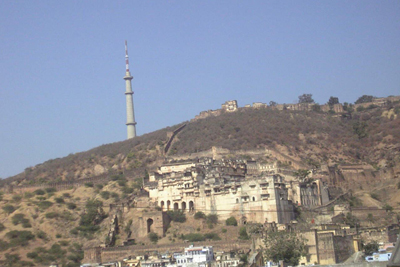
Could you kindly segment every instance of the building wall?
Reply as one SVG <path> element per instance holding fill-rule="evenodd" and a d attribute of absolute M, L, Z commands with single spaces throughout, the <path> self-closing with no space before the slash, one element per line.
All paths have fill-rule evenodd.
<path fill-rule="evenodd" d="M 241 183 L 217 186 L 197 185 L 197 181 L 192 177 L 186 177 L 175 181 L 169 181 L 160 180 L 157 188 L 150 189 L 149 194 L 150 198 L 165 210 L 180 209 L 184 209 L 184 211 L 191 211 L 190 207 L 193 207 L 192 211 L 202 211 L 206 213 L 216 213 L 222 221 L 232 216 L 236 217 L 238 221 L 243 221 L 263 223 L 265 222 L 288 223 L 294 219 L 293 209 L 291 204 L 288 200 L 288 192 L 281 178 L 271 177 L 267 177 L 251 180 L 247 180 Z"/>
<path fill-rule="evenodd" d="M 335 264 L 336 262 L 335 248 L 334 245 L 333 233 L 319 233 L 317 234 L 318 240 L 318 248 L 319 260 L 319 264 L 323 265 L 330 264 Z"/>

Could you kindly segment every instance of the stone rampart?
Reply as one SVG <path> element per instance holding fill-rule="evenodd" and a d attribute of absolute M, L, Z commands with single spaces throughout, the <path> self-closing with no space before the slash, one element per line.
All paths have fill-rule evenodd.
<path fill-rule="evenodd" d="M 244 241 L 229 242 L 223 241 L 213 241 L 193 242 L 189 243 L 185 242 L 169 244 L 141 245 L 137 245 L 120 247 L 98 248 L 89 248 L 84 250 L 84 258 L 83 263 L 91 263 L 96 262 L 93 260 L 97 260 L 97 262 L 106 262 L 118 260 L 121 260 L 126 257 L 130 256 L 134 256 L 146 254 L 151 254 L 155 252 L 161 253 L 170 252 L 181 252 L 187 247 L 192 244 L 195 246 L 213 246 L 214 251 L 233 251 L 237 250 L 248 251 L 251 247 L 252 241 Z"/>
<path fill-rule="evenodd" d="M 166 155 L 175 137 L 186 125 L 186 124 L 183 125 L 178 128 L 179 129 L 174 130 L 164 149 L 164 152 Z"/>

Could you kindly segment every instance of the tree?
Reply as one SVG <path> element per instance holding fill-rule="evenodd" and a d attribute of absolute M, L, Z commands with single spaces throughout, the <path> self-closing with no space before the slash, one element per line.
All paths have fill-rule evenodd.
<path fill-rule="evenodd" d="M 211 229 L 215 226 L 214 225 L 218 223 L 218 215 L 216 214 L 210 214 L 206 216 L 206 222 L 209 228 Z"/>
<path fill-rule="evenodd" d="M 287 264 L 293 266 L 298 265 L 301 257 L 307 256 L 306 243 L 307 240 L 300 235 L 293 233 L 282 231 L 268 231 L 264 240 L 264 255 L 267 260 L 277 263 L 282 260 Z"/>
<path fill-rule="evenodd" d="M 150 232 L 148 235 L 148 237 L 153 244 L 154 242 L 154 244 L 158 242 L 159 238 L 160 237 L 156 234 L 158 233 Z"/>
<path fill-rule="evenodd" d="M 230 217 L 226 220 L 226 225 L 228 226 L 232 225 L 230 226 L 237 226 L 238 223 L 237 222 L 236 218 L 232 216 Z"/>
<path fill-rule="evenodd" d="M 312 94 L 305 94 L 301 95 L 297 98 L 299 98 L 298 103 L 315 103 L 312 97 Z"/>
<path fill-rule="evenodd" d="M 364 95 L 360 97 L 359 97 L 355 103 L 355 104 L 366 103 L 372 102 L 374 98 L 372 95 Z"/>
<path fill-rule="evenodd" d="M 335 97 L 331 96 L 328 102 L 328 105 L 331 106 L 336 105 L 334 104 L 339 104 L 339 100 L 338 97 Z"/>
<path fill-rule="evenodd" d="M 366 122 L 355 122 L 353 125 L 353 131 L 358 137 L 360 139 L 367 137 L 368 133 L 367 132 L 367 126 L 368 126 Z"/>
<path fill-rule="evenodd" d="M 375 241 L 373 241 L 369 243 L 364 245 L 363 248 L 363 249 L 365 253 L 365 255 L 371 255 L 375 252 L 377 252 L 379 248 L 379 244 Z"/>
<path fill-rule="evenodd" d="M 199 211 L 195 213 L 194 218 L 197 219 L 203 219 L 207 216 L 204 214 L 204 212 Z"/>
<path fill-rule="evenodd" d="M 307 176 L 310 174 L 310 171 L 305 169 L 300 169 L 294 172 L 295 177 L 301 181 L 302 182 L 306 181 Z"/>
<path fill-rule="evenodd" d="M 269 106 L 273 107 L 277 105 L 277 102 L 273 101 L 270 101 L 269 104 Z"/>
<path fill-rule="evenodd" d="M 246 227 L 242 226 L 239 230 L 239 239 L 246 240 L 250 239 L 249 238 L 249 235 L 248 235 Z"/>

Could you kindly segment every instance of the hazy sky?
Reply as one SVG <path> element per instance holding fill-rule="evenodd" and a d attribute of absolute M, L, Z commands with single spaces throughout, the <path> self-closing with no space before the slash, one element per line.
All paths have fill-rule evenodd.
<path fill-rule="evenodd" d="M 240 107 L 255 102 L 294 103 L 302 93 L 311 93 L 318 104 L 326 103 L 330 96 L 337 96 L 341 102 L 353 102 L 363 94 L 378 96 L 400 95 L 400 1 L 204 1 L 38 1 L 20 1 L 2 0 L 0 4 L 0 177 L 5 178 L 44 161 L 89 149 L 104 144 L 124 140 L 126 136 L 125 84 L 124 39 L 128 40 L 131 73 L 134 77 L 133 83 L 135 112 L 139 135 L 188 120 L 203 110 L 218 109 L 224 101 L 236 99 Z"/>

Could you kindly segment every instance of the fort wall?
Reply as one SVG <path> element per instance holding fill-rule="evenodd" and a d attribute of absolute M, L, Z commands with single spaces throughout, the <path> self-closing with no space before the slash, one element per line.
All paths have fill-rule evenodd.
<path fill-rule="evenodd" d="M 81 261 L 84 263 L 96 263 L 120 260 L 129 256 L 137 256 L 145 254 L 149 255 L 155 252 L 161 253 L 170 252 L 182 252 L 185 248 L 189 246 L 189 243 L 185 242 L 180 243 L 166 244 L 143 245 L 138 245 L 119 247 L 99 248 L 101 247 L 92 248 L 88 248 L 84 250 L 84 259 Z M 213 246 L 214 251 L 239 251 L 237 250 L 247 251 L 250 249 L 252 242 L 248 240 L 241 241 L 232 242 L 220 241 L 215 241 L 193 242 L 193 246 Z"/>

